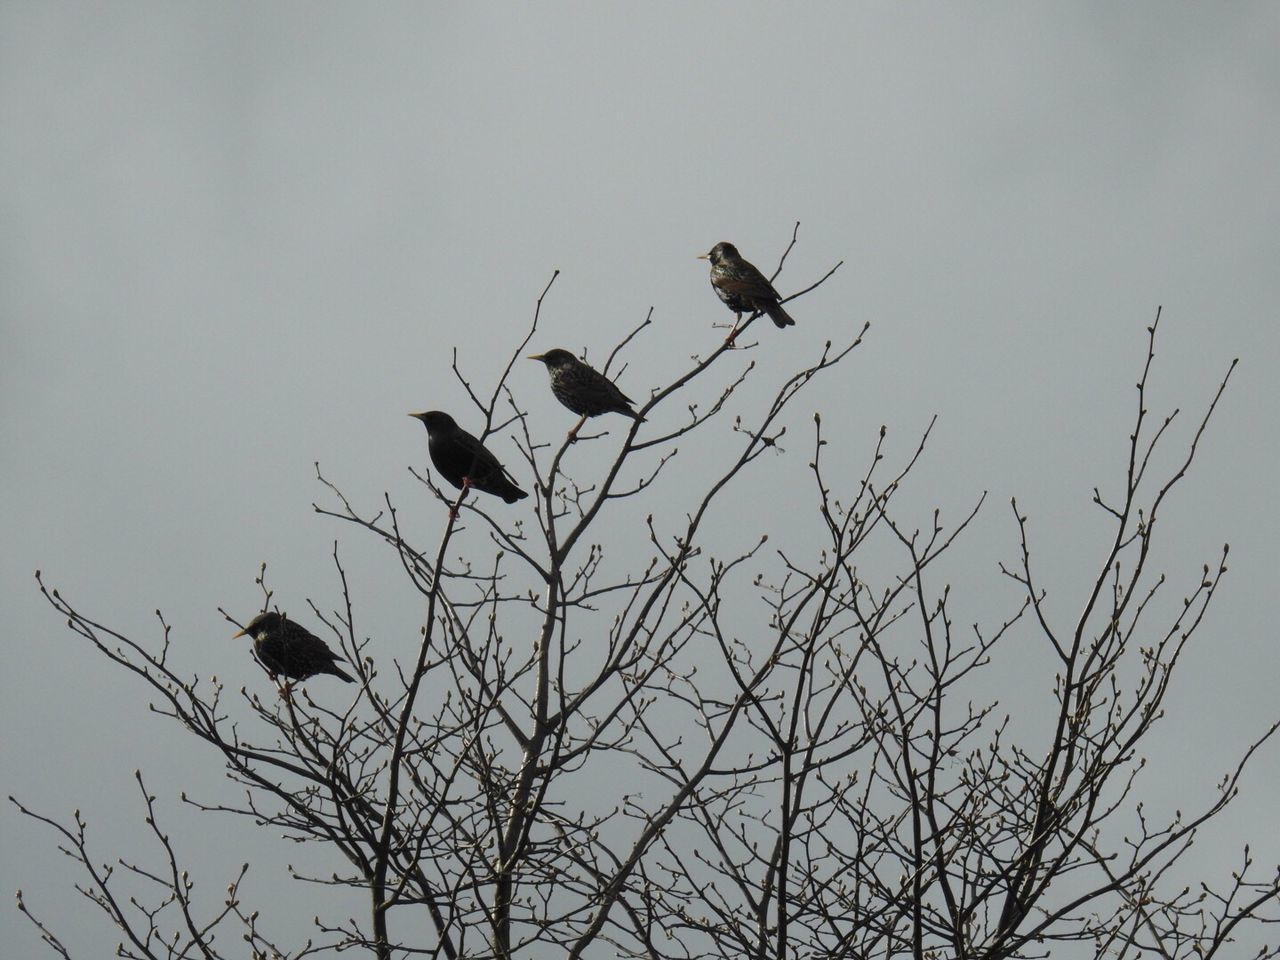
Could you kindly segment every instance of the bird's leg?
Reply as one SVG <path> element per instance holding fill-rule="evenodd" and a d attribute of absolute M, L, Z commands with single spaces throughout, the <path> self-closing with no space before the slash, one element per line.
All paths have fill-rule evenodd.
<path fill-rule="evenodd" d="M 278 695 L 281 700 L 288 701 L 291 699 L 291 686 L 290 682 L 286 680 L 283 685 L 277 685 Z"/>
<path fill-rule="evenodd" d="M 468 475 L 464 475 L 461 480 L 461 488 L 460 501 L 469 491 L 472 487 L 472 478 Z M 450 504 L 449 511 L 449 515 L 451 519 L 458 519 L 458 511 Z"/>
<path fill-rule="evenodd" d="M 567 434 L 569 443 L 576 442 L 578 432 L 585 423 L 588 417 L 584 414 L 580 418 L 576 425 Z"/>
<path fill-rule="evenodd" d="M 472 481 L 470 475 L 464 475 L 461 480 L 461 493 L 460 497 L 465 497 L 467 493 L 472 487 Z M 457 509 L 452 505 L 449 506 L 449 516 L 451 520 L 456 520 L 459 515 Z"/>
<path fill-rule="evenodd" d="M 739 331 L 742 318 L 742 314 L 735 312 L 735 321 L 725 339 L 725 344 L 732 344 Z"/>

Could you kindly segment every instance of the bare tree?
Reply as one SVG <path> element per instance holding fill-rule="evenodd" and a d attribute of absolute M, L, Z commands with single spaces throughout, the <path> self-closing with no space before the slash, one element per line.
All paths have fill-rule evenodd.
<path fill-rule="evenodd" d="M 318 704 L 302 686 L 283 699 L 198 681 L 175 657 L 163 617 L 159 643 L 137 641 L 93 620 L 41 580 L 41 589 L 75 634 L 150 691 L 154 711 L 178 724 L 224 763 L 241 799 L 185 802 L 328 848 L 332 874 L 300 879 L 352 888 L 355 920 L 321 917 L 310 939 L 270 940 L 233 879 L 221 901 L 200 897 L 139 773 L 154 850 L 105 869 L 89 850 L 85 823 L 18 808 L 52 828 L 85 876 L 79 889 L 121 932 L 120 957 L 242 957 L 215 937 L 250 945 L 251 956 L 297 958 L 360 947 L 376 956 L 508 957 L 1042 957 L 1078 944 L 1081 954 L 1169 958 L 1223 956 L 1243 925 L 1277 921 L 1278 874 L 1259 875 L 1248 854 L 1224 884 L 1178 887 L 1173 872 L 1201 826 L 1222 813 L 1238 793 L 1243 768 L 1276 727 L 1247 747 L 1206 807 L 1157 824 L 1143 814 L 1140 746 L 1161 715 L 1171 677 L 1226 572 L 1226 555 L 1196 570 L 1184 602 L 1165 605 L 1166 579 L 1148 568 L 1167 495 L 1186 474 L 1231 372 L 1225 376 L 1171 474 L 1154 476 L 1152 453 L 1168 440 L 1173 414 L 1154 423 L 1146 407 L 1158 318 L 1152 326 L 1123 483 L 1094 499 L 1115 529 L 1089 588 L 1066 621 L 1051 616 L 1035 567 L 1028 518 L 1013 504 L 1019 550 L 1002 572 L 1022 598 L 988 627 L 954 628 L 951 595 L 934 574 L 983 504 L 948 525 L 936 510 L 922 529 L 899 504 L 899 490 L 921 462 L 932 424 L 904 462 L 890 465 L 883 428 L 856 483 L 829 478 L 823 454 L 850 439 L 815 419 L 803 446 L 811 451 L 806 499 L 821 515 L 822 539 L 797 557 L 758 541 L 721 548 L 709 542 L 705 522 L 762 457 L 781 450 L 788 408 L 812 381 L 850 359 L 863 337 L 824 345 L 768 398 L 754 395 L 753 316 L 640 406 L 646 421 L 613 421 L 622 443 L 603 469 L 584 477 L 566 465 L 607 433 L 586 431 L 548 444 L 508 385 L 510 371 L 538 330 L 541 296 L 530 327 L 495 383 L 482 391 L 453 363 L 487 436 L 513 435 L 534 481 L 532 521 L 416 475 L 441 506 L 435 544 L 417 545 L 388 497 L 369 510 L 316 470 L 327 496 L 316 512 L 385 542 L 420 595 L 424 613 L 416 659 L 384 668 L 377 642 L 358 634 L 340 550 L 332 552 L 342 600 L 331 613 L 312 605 L 359 674 L 360 691 L 342 711 Z M 1041 682 L 1053 716 L 1046 739 L 1018 733 L 992 704 L 973 700 L 974 683 L 1013 634 L 1038 637 L 1056 667 Z M 738 450 L 708 470 L 687 452 L 719 424 L 731 425 Z M 19 905 L 57 956 L 71 953 L 19 896 Z M 607 373 L 651 324 L 648 317 L 608 356 Z M 265 609 L 273 601 L 264 566 L 259 575 Z"/>

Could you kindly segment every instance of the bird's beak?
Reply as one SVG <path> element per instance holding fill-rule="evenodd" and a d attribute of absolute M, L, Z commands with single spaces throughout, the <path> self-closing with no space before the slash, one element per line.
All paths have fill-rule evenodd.
<path fill-rule="evenodd" d="M 696 259 L 705 260 L 709 260 L 711 254 L 707 253 L 697 255 Z"/>
<path fill-rule="evenodd" d="M 526 359 L 531 359 L 539 361 L 545 361 L 545 355 L 528 355 Z"/>
<path fill-rule="evenodd" d="M 420 412 L 421 413 L 412 413 L 406 414 L 413 418 L 419 419 L 421 420 L 425 414 Z"/>
<path fill-rule="evenodd" d="M 239 638 L 247 635 L 247 630 L 242 629 L 238 632 L 232 635 L 231 639 Z"/>

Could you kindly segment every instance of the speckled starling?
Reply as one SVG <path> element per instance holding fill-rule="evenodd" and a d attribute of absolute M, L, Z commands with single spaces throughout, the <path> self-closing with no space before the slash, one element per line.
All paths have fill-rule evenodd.
<path fill-rule="evenodd" d="M 509 504 L 529 496 L 513 482 L 497 459 L 477 438 L 460 428 L 449 414 L 437 411 L 408 414 L 422 421 L 427 428 L 429 453 L 436 468 L 443 477 L 456 488 L 470 487 L 499 497 Z"/>
<path fill-rule="evenodd" d="M 561 404 L 582 418 L 571 433 L 575 433 L 585 419 L 612 412 L 620 413 L 637 420 L 644 419 L 630 406 L 633 402 L 609 379 L 584 362 L 579 360 L 567 350 L 556 348 L 542 354 L 528 357 L 544 363 L 549 375 L 552 392 Z"/>
<path fill-rule="evenodd" d="M 233 636 L 252 636 L 256 657 L 274 678 L 282 676 L 288 680 L 301 681 L 318 674 L 332 674 L 347 682 L 353 682 L 353 678 L 335 664 L 340 659 L 323 641 L 298 624 L 278 613 L 267 611 L 256 615 L 244 629 Z"/>
<path fill-rule="evenodd" d="M 740 319 L 743 313 L 763 312 L 769 316 L 778 328 L 784 328 L 795 323 L 779 303 L 780 296 L 766 277 L 753 265 L 741 257 L 735 246 L 727 242 L 719 242 L 707 253 L 697 258 L 710 260 L 710 281 L 717 295 Z"/>

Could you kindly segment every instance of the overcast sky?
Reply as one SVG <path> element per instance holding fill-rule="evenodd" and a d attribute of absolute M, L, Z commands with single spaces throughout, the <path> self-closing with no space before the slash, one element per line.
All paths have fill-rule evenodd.
<path fill-rule="evenodd" d="M 187 669 L 238 685 L 263 682 L 243 643 L 227 641 L 219 604 L 248 618 L 260 602 L 252 579 L 264 560 L 285 609 L 337 601 L 329 552 L 340 537 L 373 635 L 409 595 L 383 584 L 388 558 L 312 512 L 315 461 L 362 499 L 422 500 L 405 467 L 425 465 L 425 435 L 408 410 L 466 408 L 448 373 L 451 351 L 486 385 L 527 327 L 538 292 L 559 268 L 536 347 L 564 346 L 600 357 L 653 306 L 655 326 L 635 343 L 623 387 L 639 398 L 722 335 L 710 325 L 728 319 L 694 256 L 726 238 L 771 269 L 800 220 L 800 240 L 778 285 L 789 294 L 844 260 L 832 281 L 794 305 L 795 329 L 762 329 L 760 353 L 781 372 L 872 322 L 866 345 L 803 399 L 795 423 L 823 409 L 855 465 L 883 422 L 904 451 L 935 412 L 942 416 L 912 495 L 954 511 L 991 490 L 968 553 L 973 582 L 1000 586 L 995 561 L 1015 554 L 1010 495 L 1032 515 L 1044 567 L 1071 591 L 1104 547 L 1092 486 L 1118 483 L 1147 324 L 1164 307 L 1152 405 L 1198 414 L 1233 357 L 1243 360 L 1194 472 L 1171 506 L 1161 559 L 1184 583 L 1229 540 L 1232 569 L 1172 696 L 1152 759 L 1168 794 L 1218 779 L 1225 760 L 1277 715 L 1274 599 L 1280 526 L 1273 503 L 1279 449 L 1280 7 L 1274 4 L 566 4 L 39 3 L 0 4 L 0 448 L 3 452 L 4 791 L 54 815 L 83 808 L 102 856 L 116 856 L 141 827 L 131 769 L 141 766 L 176 824 L 179 789 L 221 790 L 219 765 L 149 716 L 140 689 L 79 646 L 35 591 L 34 569 L 97 620 L 144 637 L 163 608 Z M 0 875 L 78 944 L 95 940 L 53 838 L 5 811 Z M 1260 756 L 1211 866 L 1220 875 L 1243 839 L 1274 861 L 1280 751 Z M 256 854 L 250 826 L 205 818 L 187 846 L 216 898 L 231 865 Z M 518 367 L 511 386 L 554 434 L 572 421 L 550 398 L 539 364 Z M 735 492 L 761 523 L 784 516 L 789 489 L 782 485 Z M 11 906 L 0 913 L 0 942 L 32 956 L 37 940 Z M 284 889 L 304 918 L 315 889 Z"/>

